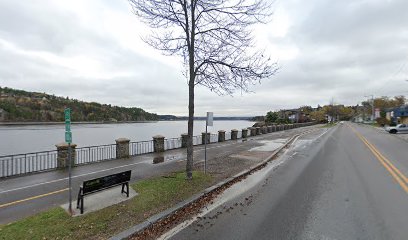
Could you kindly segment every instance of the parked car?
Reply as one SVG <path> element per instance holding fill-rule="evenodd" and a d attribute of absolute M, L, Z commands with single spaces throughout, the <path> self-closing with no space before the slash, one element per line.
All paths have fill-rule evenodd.
<path fill-rule="evenodd" d="M 401 133 L 408 133 L 408 125 L 406 124 L 398 124 L 397 126 L 393 127 L 389 127 L 385 128 L 386 131 L 392 134 Z"/>

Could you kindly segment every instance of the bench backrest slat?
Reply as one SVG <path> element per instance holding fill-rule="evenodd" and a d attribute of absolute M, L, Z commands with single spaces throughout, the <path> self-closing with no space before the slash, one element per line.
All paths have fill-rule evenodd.
<path fill-rule="evenodd" d="M 83 194 L 84 194 L 97 191 L 103 189 L 108 188 L 111 186 L 118 185 L 122 183 L 129 182 L 131 177 L 131 171 L 127 171 L 123 172 L 106 176 L 89 180 L 83 182 Z"/>

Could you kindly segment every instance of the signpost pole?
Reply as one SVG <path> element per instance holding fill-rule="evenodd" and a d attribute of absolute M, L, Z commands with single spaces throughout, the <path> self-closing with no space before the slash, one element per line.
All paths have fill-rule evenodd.
<path fill-rule="evenodd" d="M 207 131 L 208 123 L 208 119 L 206 120 L 206 124 L 205 139 L 204 137 L 205 143 L 205 155 L 204 170 L 205 175 L 207 172 Z"/>
<path fill-rule="evenodd" d="M 205 175 L 207 172 L 207 141 L 209 140 L 208 137 L 208 126 L 213 126 L 213 112 L 207 112 L 206 124 L 205 139 L 204 137 L 205 145 L 205 154 L 204 169 Z"/>
<path fill-rule="evenodd" d="M 69 165 L 68 163 L 69 169 L 69 179 L 68 177 L 69 183 L 69 212 L 72 216 L 72 183 L 71 179 L 72 177 L 71 169 L 72 165 L 71 156 L 72 158 L 71 151 L 71 143 L 68 143 L 68 157 Z"/>
<path fill-rule="evenodd" d="M 72 217 L 73 214 L 72 209 L 72 168 L 72 160 L 71 145 L 72 141 L 71 124 L 71 112 L 70 108 L 66 108 L 64 112 L 65 118 L 65 142 L 68 143 L 68 171 L 69 197 L 69 208 L 68 210 Z"/>

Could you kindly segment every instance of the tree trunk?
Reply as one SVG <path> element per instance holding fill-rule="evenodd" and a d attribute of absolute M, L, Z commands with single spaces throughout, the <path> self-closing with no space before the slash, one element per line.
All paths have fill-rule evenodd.
<path fill-rule="evenodd" d="M 194 80 L 193 80 L 190 75 L 189 90 L 189 103 L 188 108 L 189 112 L 188 121 L 188 131 L 187 150 L 187 154 L 186 173 L 186 178 L 189 180 L 193 179 L 192 178 L 193 158 L 193 133 L 194 113 Z"/>
<path fill-rule="evenodd" d="M 189 54 L 189 85 L 188 83 L 189 89 L 189 104 L 188 108 L 189 112 L 188 123 L 188 131 L 187 152 L 186 175 L 187 180 L 192 180 L 193 160 L 193 135 L 194 113 L 194 96 L 195 76 L 196 78 L 195 71 L 195 44 L 195 25 L 194 2 L 195 1 L 191 0 L 190 8 L 191 14 L 191 31 L 189 35 L 187 31 L 187 38 L 190 34 L 190 42 L 188 50 Z"/>

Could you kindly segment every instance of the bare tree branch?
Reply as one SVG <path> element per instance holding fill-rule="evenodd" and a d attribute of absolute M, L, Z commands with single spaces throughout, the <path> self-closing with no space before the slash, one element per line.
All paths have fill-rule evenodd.
<path fill-rule="evenodd" d="M 193 158 L 192 143 L 194 108 L 194 89 L 195 85 L 201 85 L 220 95 L 232 95 L 234 91 L 249 92 L 250 86 L 259 83 L 263 79 L 275 75 L 278 69 L 277 64 L 264 55 L 263 51 L 255 50 L 251 27 L 255 24 L 269 22 L 272 14 L 271 7 L 273 2 L 269 0 L 214 0 L 210 1 L 200 0 L 128 0 L 136 16 L 153 29 L 153 33 L 143 40 L 151 46 L 161 51 L 166 55 L 179 55 L 184 59 L 185 74 L 189 88 L 189 112 L 188 131 L 189 139 L 187 145 L 187 164 L 186 168 L 187 178 L 191 179 L 192 164 Z"/>

